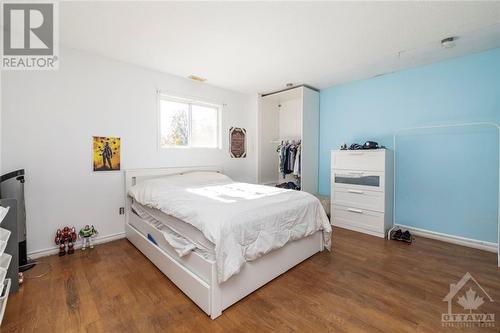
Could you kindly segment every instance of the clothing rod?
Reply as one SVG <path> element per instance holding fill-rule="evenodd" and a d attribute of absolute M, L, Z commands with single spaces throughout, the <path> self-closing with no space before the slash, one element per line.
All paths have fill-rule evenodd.
<path fill-rule="evenodd" d="M 265 97 L 280 93 L 294 89 L 298 88 L 303 87 L 319 92 L 319 89 L 313 87 L 305 84 L 303 84 L 301 85 L 295 86 L 288 88 L 269 93 L 261 94 L 261 97 Z"/>
<path fill-rule="evenodd" d="M 283 141 L 300 141 L 301 143 L 302 139 L 300 138 L 278 138 L 280 139 L 275 139 L 270 141 L 270 143 L 279 143 Z"/>

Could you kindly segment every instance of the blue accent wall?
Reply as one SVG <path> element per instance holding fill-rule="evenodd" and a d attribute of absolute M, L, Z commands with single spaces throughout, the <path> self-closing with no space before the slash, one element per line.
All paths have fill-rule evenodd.
<path fill-rule="evenodd" d="M 500 48 L 389 74 L 374 78 L 331 87 L 320 91 L 320 139 L 319 192 L 325 195 L 330 194 L 330 150 L 337 149 L 343 143 L 362 143 L 368 140 L 376 141 L 389 148 L 393 149 L 393 135 L 398 130 L 411 127 L 476 122 L 493 122 L 500 125 Z M 472 134 L 454 132 L 442 138 L 441 133 L 426 133 L 425 139 L 407 138 L 403 141 L 409 149 L 414 146 L 410 140 L 423 145 L 415 148 L 421 159 L 444 156 L 439 151 L 445 149 L 439 142 L 450 144 L 457 138 L 465 153 L 470 154 L 470 160 L 478 160 L 477 154 L 485 158 L 483 163 L 470 163 L 467 168 L 458 168 L 449 173 L 441 189 L 419 188 L 428 194 L 421 203 L 437 203 L 429 207 L 430 215 L 420 214 L 421 209 L 415 209 L 411 200 L 417 197 L 414 192 L 416 187 L 414 182 L 400 181 L 396 191 L 399 210 L 407 225 L 449 234 L 492 242 L 497 242 L 498 233 L 496 224 L 498 196 L 498 147 L 498 142 L 493 142 L 499 135 L 482 127 Z M 406 179 L 424 179 L 426 174 L 431 172 L 428 164 L 417 167 L 409 160 L 414 154 L 401 154 L 398 158 L 398 169 L 405 166 Z M 460 150 L 445 156 L 446 161 L 439 166 L 441 172 L 453 163 L 460 165 L 468 159 L 459 156 Z M 464 175 L 481 174 L 485 176 L 471 186 L 462 180 L 457 187 L 457 180 L 462 178 L 460 172 Z M 446 214 L 460 201 L 472 203 L 457 208 L 454 217 Z M 443 193 L 450 193 L 454 189 L 463 193 L 461 197 L 443 197 Z M 489 143 L 472 155 L 472 149 L 483 142 Z M 473 193 L 475 200 L 469 200 L 468 192 Z M 480 211 L 484 211 L 480 217 L 474 214 Z"/>

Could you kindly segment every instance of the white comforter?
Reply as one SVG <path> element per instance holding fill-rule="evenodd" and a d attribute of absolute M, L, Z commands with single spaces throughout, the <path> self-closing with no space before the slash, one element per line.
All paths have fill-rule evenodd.
<path fill-rule="evenodd" d="M 215 255 L 219 282 L 223 282 L 239 271 L 246 261 L 254 260 L 273 250 L 284 246 L 287 242 L 305 237 L 323 229 L 325 248 L 330 249 L 331 241 L 331 227 L 326 215 L 318 199 L 308 193 L 265 186 L 233 182 L 227 176 L 219 175 L 215 178 L 197 177 L 191 174 L 196 180 L 179 175 L 145 181 L 132 187 L 128 194 L 140 203 L 160 210 L 192 225 L 201 231 L 208 240 L 215 244 Z"/>

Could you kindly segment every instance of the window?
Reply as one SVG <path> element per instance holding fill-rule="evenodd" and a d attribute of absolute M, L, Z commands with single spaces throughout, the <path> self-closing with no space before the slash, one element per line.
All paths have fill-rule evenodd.
<path fill-rule="evenodd" d="M 201 102 L 165 96 L 160 96 L 160 148 L 190 147 L 199 148 L 219 148 L 219 134 L 220 106 Z"/>

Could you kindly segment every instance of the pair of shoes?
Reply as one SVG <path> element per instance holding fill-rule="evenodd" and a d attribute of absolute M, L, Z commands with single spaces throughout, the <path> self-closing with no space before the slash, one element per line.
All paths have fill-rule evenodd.
<path fill-rule="evenodd" d="M 393 231 L 390 238 L 393 240 L 403 241 L 404 242 L 408 243 L 412 243 L 412 238 L 411 233 L 407 230 L 403 232 L 401 229 L 396 229 L 398 230 Z"/>

